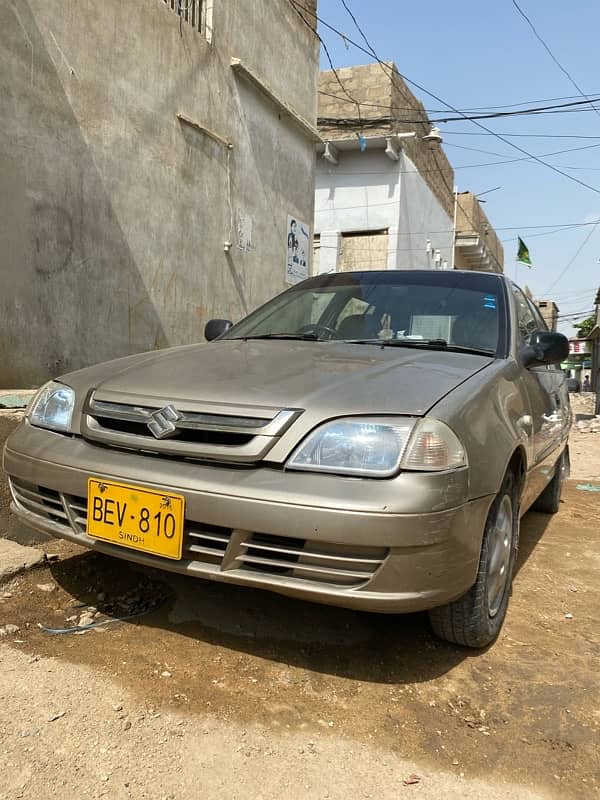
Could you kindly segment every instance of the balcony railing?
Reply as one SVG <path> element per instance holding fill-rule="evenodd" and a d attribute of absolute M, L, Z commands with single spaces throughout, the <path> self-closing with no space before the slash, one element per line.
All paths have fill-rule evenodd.
<path fill-rule="evenodd" d="M 162 0 L 165 6 L 177 14 L 183 22 L 187 23 L 200 32 L 202 32 L 204 27 L 204 10 L 205 0 Z"/>

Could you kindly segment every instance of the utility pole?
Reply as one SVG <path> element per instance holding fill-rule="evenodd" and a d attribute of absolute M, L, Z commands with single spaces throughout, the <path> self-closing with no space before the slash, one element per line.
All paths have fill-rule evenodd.
<path fill-rule="evenodd" d="M 458 199 L 458 190 L 455 185 L 453 193 L 454 204 L 453 215 L 453 227 L 452 238 L 451 261 L 451 269 L 454 270 L 455 266 L 456 237 L 457 218 Z"/>

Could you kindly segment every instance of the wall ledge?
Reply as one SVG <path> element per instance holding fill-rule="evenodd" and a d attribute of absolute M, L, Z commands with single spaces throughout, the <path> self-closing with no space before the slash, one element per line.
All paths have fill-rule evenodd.
<path fill-rule="evenodd" d="M 304 133 L 307 137 L 316 143 L 323 143 L 318 130 L 292 107 L 287 103 L 279 98 L 273 90 L 266 84 L 253 72 L 243 64 L 240 58 L 232 58 L 230 64 L 231 68 L 237 76 L 242 77 L 261 93 L 282 113 L 291 119 Z"/>

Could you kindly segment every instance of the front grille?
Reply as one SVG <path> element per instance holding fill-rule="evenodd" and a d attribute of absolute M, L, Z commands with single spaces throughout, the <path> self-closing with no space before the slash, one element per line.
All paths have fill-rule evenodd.
<path fill-rule="evenodd" d="M 22 507 L 31 512 L 51 521 L 69 526 L 69 519 L 60 494 L 53 490 L 23 482 L 11 479 L 11 485 L 15 498 Z"/>
<path fill-rule="evenodd" d="M 186 522 L 184 541 L 184 557 L 188 558 L 193 561 L 212 564 L 220 566 L 223 559 L 233 531 L 229 528 Z"/>
<path fill-rule="evenodd" d="M 196 408 L 190 408 L 190 402 L 183 402 L 177 409 L 172 403 L 163 407 L 157 405 L 124 403 L 96 398 L 92 391 L 83 408 L 81 431 L 86 440 L 116 448 L 134 450 L 160 455 L 241 463 L 253 463 L 260 461 L 301 413 L 302 409 L 278 409 L 243 407 L 229 408 L 227 413 L 215 413 L 214 404 L 195 404 Z"/>
<path fill-rule="evenodd" d="M 278 576 L 301 583 L 311 582 L 347 588 L 359 586 L 369 580 L 383 564 L 389 552 L 388 548 L 336 544 L 239 530 L 186 520 L 184 526 L 183 558 L 192 566 L 220 570 L 227 555 L 225 568 L 229 571 L 242 570 L 247 573 Z M 83 497 L 64 494 L 10 477 L 10 485 L 15 501 L 26 510 L 63 528 L 66 533 L 73 531 L 82 537 L 86 533 L 87 515 L 87 499 Z"/>
<path fill-rule="evenodd" d="M 232 446 L 240 446 L 248 443 L 254 438 L 253 434 L 241 433 L 232 433 L 224 430 L 220 431 L 188 429 L 183 429 L 178 437 L 179 441 L 189 442 L 213 445 Z M 156 441 L 148 428 L 147 423 L 113 419 L 100 416 L 95 417 L 97 424 L 106 431 L 113 431 L 130 434 L 138 437 L 142 437 L 151 442 Z"/>
<path fill-rule="evenodd" d="M 383 563 L 388 553 L 388 548 L 331 544 L 315 541 L 257 533 L 253 533 L 241 544 L 242 552 L 237 558 L 250 570 L 265 573 L 284 575 L 295 578 L 336 585 L 353 586 L 359 585 L 369 579 Z"/>

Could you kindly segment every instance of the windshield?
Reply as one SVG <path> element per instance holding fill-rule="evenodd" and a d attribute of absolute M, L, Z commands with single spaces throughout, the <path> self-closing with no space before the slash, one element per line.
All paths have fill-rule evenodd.
<path fill-rule="evenodd" d="M 403 271 L 339 273 L 310 279 L 285 292 L 230 329 L 223 339 L 268 338 L 354 341 L 363 344 L 391 344 L 471 349 L 497 355 L 504 355 L 506 323 L 503 283 L 493 274 L 461 272 L 412 270 Z"/>

